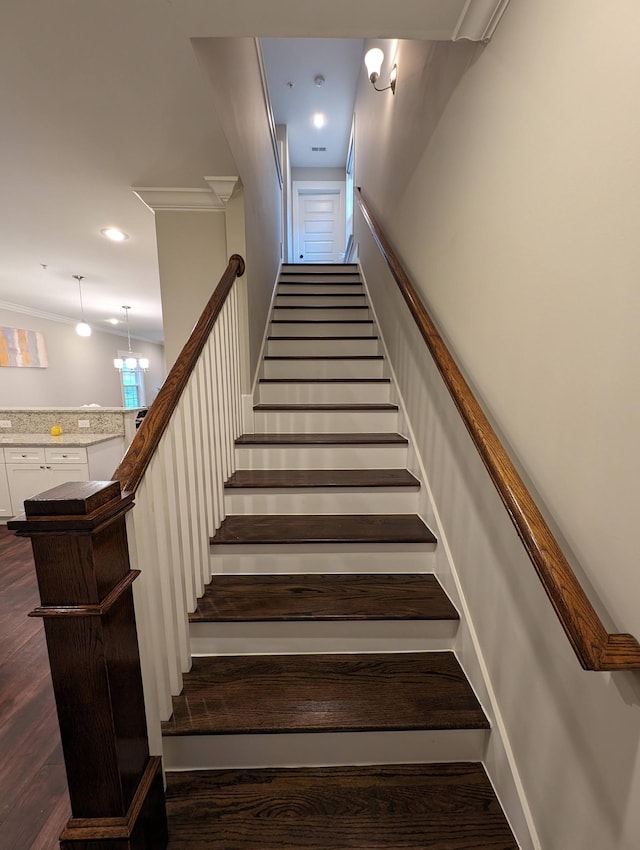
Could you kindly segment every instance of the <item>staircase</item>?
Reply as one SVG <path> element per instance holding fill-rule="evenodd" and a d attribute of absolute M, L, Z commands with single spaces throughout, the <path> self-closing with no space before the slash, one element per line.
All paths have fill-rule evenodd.
<path fill-rule="evenodd" d="M 284 266 L 280 277 L 255 408 L 256 432 L 236 440 L 236 471 L 225 484 L 225 519 L 211 542 L 212 580 L 189 622 L 193 665 L 163 730 L 171 850 L 267 850 L 271 848 L 431 848 L 437 850 L 514 850 L 517 846 L 482 765 L 489 723 L 452 650 L 459 616 L 432 573 L 436 538 L 417 513 L 420 483 L 407 469 L 408 439 L 398 433 L 398 409 L 357 266 Z"/>

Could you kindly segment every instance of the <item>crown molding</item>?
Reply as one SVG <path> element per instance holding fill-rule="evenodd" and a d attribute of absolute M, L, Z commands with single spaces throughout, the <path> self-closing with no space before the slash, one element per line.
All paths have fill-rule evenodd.
<path fill-rule="evenodd" d="M 19 314 L 26 315 L 47 320 L 66 325 L 75 326 L 78 322 L 78 318 L 70 318 L 53 313 L 10 302 L 0 301 L 0 309 Z M 127 335 L 126 331 L 117 330 L 113 327 L 97 327 L 95 322 L 90 322 L 93 331 L 121 337 L 126 339 Z M 140 341 L 162 346 L 164 343 L 154 339 L 144 337 L 131 333 L 131 338 Z"/>
<path fill-rule="evenodd" d="M 224 211 L 239 179 L 237 175 L 232 176 L 213 176 L 204 178 L 210 188 L 151 187 L 130 187 L 135 194 L 152 212 L 165 211 L 212 211 L 217 212 Z"/>
<path fill-rule="evenodd" d="M 207 183 L 220 204 L 225 208 L 238 182 L 238 176 L 212 176 L 203 178 Z"/>
<path fill-rule="evenodd" d="M 464 39 L 475 41 L 488 42 L 493 35 L 509 3 L 509 0 L 467 0 L 451 37 L 452 42 Z"/>
<path fill-rule="evenodd" d="M 11 312 L 45 319 L 59 323 L 71 325 L 76 325 L 79 319 L 73 319 L 44 311 L 10 302 L 0 301 L 0 308 Z"/>

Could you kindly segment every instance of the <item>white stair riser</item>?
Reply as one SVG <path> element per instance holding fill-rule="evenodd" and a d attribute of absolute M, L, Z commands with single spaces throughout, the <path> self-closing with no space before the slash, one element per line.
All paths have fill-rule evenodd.
<path fill-rule="evenodd" d="M 329 766 L 360 764 L 403 764 L 451 761 L 482 761 L 488 734 L 487 730 L 412 730 L 411 731 L 266 734 L 167 737 L 163 739 L 164 769 L 169 770 L 254 768 L 264 767 Z"/>
<path fill-rule="evenodd" d="M 416 513 L 418 509 L 418 488 L 388 488 L 351 489 L 347 488 L 280 489 L 230 490 L 225 491 L 224 501 L 226 515 L 247 514 L 330 514 L 343 513 L 366 514 L 403 514 Z"/>
<path fill-rule="evenodd" d="M 193 655 L 290 654 L 441 651 L 452 650 L 459 622 L 452 620 L 402 620 L 384 621 L 263 622 L 235 623 L 191 623 L 190 628 L 190 646 Z"/>
<path fill-rule="evenodd" d="M 284 293 L 284 297 L 279 291 L 275 301 L 275 308 L 282 307 L 298 307 L 302 308 L 309 307 L 346 308 L 347 307 L 367 307 L 366 296 L 363 294 L 345 295 L 306 295 L 303 293 Z"/>
<path fill-rule="evenodd" d="M 422 573 L 433 572 L 435 561 L 435 544 L 318 544 L 265 544 L 239 545 L 216 545 L 211 547 L 210 558 L 211 575 L 322 574 L 333 573 L 337 574 L 404 573 Z"/>
<path fill-rule="evenodd" d="M 259 395 L 260 403 L 269 404 L 375 404 L 388 403 L 390 399 L 390 382 L 370 383 L 320 383 L 259 383 Z"/>
<path fill-rule="evenodd" d="M 358 339 L 324 339 L 320 338 L 314 339 L 269 339 L 267 345 L 267 354 L 277 356 L 320 356 L 324 355 L 345 356 L 372 355 L 378 354 L 378 339 L 374 337 L 363 337 Z"/>
<path fill-rule="evenodd" d="M 331 446 L 242 446 L 236 448 L 236 469 L 391 469 L 406 468 L 407 458 L 407 447 L 402 445 L 394 446 L 381 445 Z"/>
<path fill-rule="evenodd" d="M 254 414 L 255 432 L 260 433 L 366 433 L 397 432 L 398 411 L 361 411 L 357 410 L 337 411 L 302 410 L 298 411 L 260 411 L 256 410 Z"/>
<path fill-rule="evenodd" d="M 321 277 L 327 274 L 359 274 L 359 266 L 355 263 L 326 263 L 306 264 L 284 263 L 281 268 L 281 273 L 286 274 L 313 273 Z"/>
<path fill-rule="evenodd" d="M 310 309 L 304 307 L 283 309 L 276 307 L 273 312 L 272 316 L 272 320 L 308 320 L 327 321 L 348 320 L 352 321 L 359 320 L 367 320 L 371 318 L 367 306 L 349 308 L 339 305 L 334 307 L 330 307 Z"/>
<path fill-rule="evenodd" d="M 338 322 L 323 321 L 306 323 L 302 322 L 272 321 L 270 327 L 270 336 L 296 336 L 307 337 L 354 336 L 358 337 L 374 335 L 375 329 L 373 322 L 367 321 L 361 324 L 349 322 L 342 323 Z"/>
<path fill-rule="evenodd" d="M 382 359 L 363 360 L 353 359 L 326 359 L 304 360 L 289 359 L 285 360 L 264 360 L 263 377 L 268 378 L 370 378 L 383 376 L 384 363 Z"/>
<path fill-rule="evenodd" d="M 322 284 L 306 283 L 302 285 L 293 282 L 289 283 L 285 282 L 281 282 L 278 287 L 278 294 L 295 293 L 302 291 L 310 295 L 328 295 L 337 293 L 362 295 L 364 291 L 362 284 L 357 282 L 351 283 L 342 283 Z"/>

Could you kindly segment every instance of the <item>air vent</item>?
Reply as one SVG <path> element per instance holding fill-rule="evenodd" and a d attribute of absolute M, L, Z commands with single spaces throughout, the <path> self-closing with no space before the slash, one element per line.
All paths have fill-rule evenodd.
<path fill-rule="evenodd" d="M 312 152 L 326 152 L 326 147 L 313 147 L 311 148 Z"/>

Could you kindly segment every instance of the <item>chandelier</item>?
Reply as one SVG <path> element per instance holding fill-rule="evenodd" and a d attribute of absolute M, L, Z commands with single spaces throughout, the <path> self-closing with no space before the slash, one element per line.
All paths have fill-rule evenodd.
<path fill-rule="evenodd" d="M 138 370 L 146 371 L 149 366 L 149 361 L 146 357 L 136 358 L 132 352 L 130 335 L 129 320 L 128 314 L 130 309 L 130 305 L 122 305 L 122 308 L 125 312 L 125 318 L 127 330 L 128 348 L 128 352 L 126 357 L 116 357 L 113 361 L 114 367 L 120 371 L 124 369 L 131 371 Z"/>

